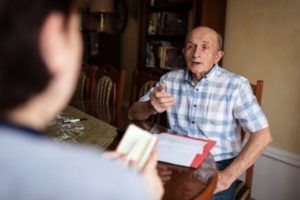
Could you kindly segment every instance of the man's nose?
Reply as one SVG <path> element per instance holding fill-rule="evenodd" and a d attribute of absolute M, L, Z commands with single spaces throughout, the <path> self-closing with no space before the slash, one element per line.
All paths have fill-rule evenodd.
<path fill-rule="evenodd" d="M 201 56 L 202 52 L 202 51 L 200 47 L 196 46 L 193 52 L 193 57 L 197 57 Z"/>

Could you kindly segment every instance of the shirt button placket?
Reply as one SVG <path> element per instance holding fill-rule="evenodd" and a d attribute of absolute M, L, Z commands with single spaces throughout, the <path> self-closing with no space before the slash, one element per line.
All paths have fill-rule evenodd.
<path fill-rule="evenodd" d="M 196 110 L 195 109 L 197 106 L 194 102 L 193 107 L 193 118 L 191 120 L 191 124 L 194 125 L 195 125 L 195 120 L 194 122 Z M 196 86 L 195 91 L 196 94 L 197 92 L 198 94 L 199 90 Z"/>

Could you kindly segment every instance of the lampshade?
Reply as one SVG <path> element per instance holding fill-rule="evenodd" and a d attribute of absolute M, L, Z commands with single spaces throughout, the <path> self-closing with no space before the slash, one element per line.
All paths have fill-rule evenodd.
<path fill-rule="evenodd" d="M 104 32 L 111 33 L 115 32 L 114 13 L 114 0 L 90 0 L 89 8 L 90 8 L 91 15 L 93 16 L 94 20 L 94 22 L 92 26 L 99 32 Z"/>
<path fill-rule="evenodd" d="M 112 0 L 90 0 L 90 11 L 93 12 L 114 12 L 114 1 Z"/>
<path fill-rule="evenodd" d="M 89 0 L 78 0 L 79 9 L 80 8 L 88 8 L 89 6 L 89 2 L 90 4 Z"/>

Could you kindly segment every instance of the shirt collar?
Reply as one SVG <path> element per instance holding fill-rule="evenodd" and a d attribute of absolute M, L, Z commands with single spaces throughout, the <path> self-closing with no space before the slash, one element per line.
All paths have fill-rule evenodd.
<path fill-rule="evenodd" d="M 217 64 L 215 64 L 208 74 L 205 75 L 207 76 L 203 77 L 208 80 L 208 81 L 212 79 L 215 75 L 219 69 L 219 65 Z"/>
<path fill-rule="evenodd" d="M 218 70 L 220 68 L 218 64 L 215 64 L 209 72 L 209 73 L 204 76 L 202 80 L 204 79 L 205 82 L 206 80 L 206 82 L 212 79 Z M 186 68 L 185 72 L 185 76 L 184 76 L 185 81 L 192 82 L 190 83 L 194 82 L 192 80 L 192 73 L 188 70 Z"/>
<path fill-rule="evenodd" d="M 1 126 L 13 129 L 19 130 L 25 133 L 26 134 L 37 137 L 47 137 L 47 134 L 45 132 L 34 129 L 33 128 L 21 125 L 12 123 L 10 122 L 4 121 L 0 121 L 0 126 Z"/>

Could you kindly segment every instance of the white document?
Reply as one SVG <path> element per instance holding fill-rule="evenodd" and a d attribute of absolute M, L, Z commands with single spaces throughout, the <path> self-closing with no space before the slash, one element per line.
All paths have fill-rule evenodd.
<path fill-rule="evenodd" d="M 183 137 L 181 136 L 164 133 L 157 135 L 158 139 L 158 143 L 157 147 L 158 153 L 158 160 L 164 162 L 190 167 L 195 158 L 196 154 L 203 154 L 203 150 L 207 142 L 205 141 L 194 139 Z"/>
<path fill-rule="evenodd" d="M 157 137 L 146 131 L 140 128 L 135 125 L 131 124 L 127 129 L 119 145 L 118 146 L 116 151 L 122 153 L 126 154 L 128 160 L 133 160 L 137 162 L 137 166 L 139 170 L 141 170 L 145 164 L 149 157 L 157 141 Z"/>

